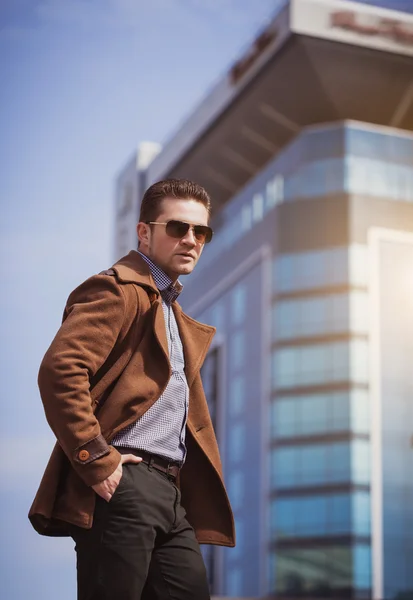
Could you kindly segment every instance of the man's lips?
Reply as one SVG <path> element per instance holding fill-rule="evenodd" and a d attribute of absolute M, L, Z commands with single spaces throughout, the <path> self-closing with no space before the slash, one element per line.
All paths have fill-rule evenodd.
<path fill-rule="evenodd" d="M 195 259 L 195 256 L 191 255 L 193 254 L 184 253 L 181 253 L 177 254 L 177 256 L 181 256 L 187 258 Z"/>

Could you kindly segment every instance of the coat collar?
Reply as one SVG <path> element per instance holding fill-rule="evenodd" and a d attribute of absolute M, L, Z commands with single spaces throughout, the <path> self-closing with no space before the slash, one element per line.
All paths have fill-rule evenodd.
<path fill-rule="evenodd" d="M 185 372 L 189 388 L 192 383 L 204 360 L 215 333 L 215 328 L 201 323 L 193 319 L 184 313 L 178 302 L 174 302 L 172 306 L 177 323 L 184 350 L 185 364 Z M 168 357 L 166 334 L 163 314 L 158 289 L 151 274 L 149 266 L 136 251 L 132 250 L 129 254 L 118 261 L 113 267 L 120 281 L 124 283 L 134 283 L 147 289 L 151 292 L 156 294 L 157 298 L 153 304 L 154 316 L 154 326 L 159 342 L 165 353 Z"/>
<path fill-rule="evenodd" d="M 128 255 L 125 256 L 115 263 L 112 268 L 117 274 L 119 281 L 123 283 L 134 283 L 148 289 L 159 297 L 159 291 L 154 280 L 147 262 L 143 260 L 143 259 L 137 251 L 131 250 Z"/>

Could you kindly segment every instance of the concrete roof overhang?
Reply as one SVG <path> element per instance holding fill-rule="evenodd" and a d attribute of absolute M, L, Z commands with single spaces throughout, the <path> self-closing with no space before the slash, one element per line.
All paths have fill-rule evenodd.
<path fill-rule="evenodd" d="M 192 179 L 205 186 L 213 198 L 215 207 L 218 208 L 236 193 L 253 177 L 291 140 L 306 126 L 348 119 L 413 130 L 413 54 L 398 53 L 295 32 L 290 29 L 279 46 L 236 95 L 208 124 L 199 134 L 187 139 L 184 150 L 173 155 L 174 137 L 165 148 L 166 162 L 162 151 L 149 168 L 150 182 L 167 176 Z M 185 135 L 185 123 L 180 135 Z"/>

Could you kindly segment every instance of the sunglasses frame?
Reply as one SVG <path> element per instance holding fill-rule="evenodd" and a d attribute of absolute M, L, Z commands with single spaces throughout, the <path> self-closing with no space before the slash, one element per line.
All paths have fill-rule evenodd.
<path fill-rule="evenodd" d="M 166 222 L 146 222 L 146 224 L 155 225 L 166 225 L 165 230 L 168 236 L 177 239 L 181 239 L 187 234 L 189 230 L 193 231 L 195 239 L 200 243 L 204 244 L 208 244 L 212 239 L 213 235 L 213 231 L 209 226 L 196 224 L 196 225 L 183 221 L 175 219 L 172 219 Z M 178 235 L 171 235 L 170 231 L 168 234 L 168 227 L 171 223 L 175 223 L 188 226 L 185 232 L 182 236 Z M 204 240 L 198 239 L 196 232 L 196 228 L 200 227 L 206 232 L 200 235 L 205 235 Z"/>

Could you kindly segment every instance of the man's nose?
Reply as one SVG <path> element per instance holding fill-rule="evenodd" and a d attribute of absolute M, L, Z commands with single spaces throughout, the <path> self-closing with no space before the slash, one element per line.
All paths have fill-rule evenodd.
<path fill-rule="evenodd" d="M 193 229 L 194 228 L 189 228 L 187 232 L 183 238 L 182 237 L 181 242 L 188 245 L 195 246 L 197 243 Z"/>

